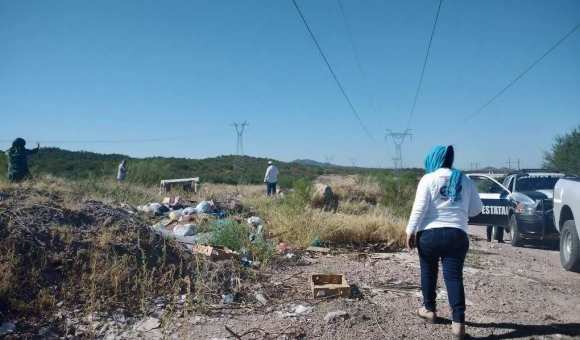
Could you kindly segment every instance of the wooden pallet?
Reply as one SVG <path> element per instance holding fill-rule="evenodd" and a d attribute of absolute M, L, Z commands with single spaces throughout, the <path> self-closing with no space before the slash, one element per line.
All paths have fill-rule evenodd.
<path fill-rule="evenodd" d="M 351 289 L 344 275 L 340 274 L 312 274 L 310 279 L 311 287 L 313 298 L 340 297 L 347 297 L 347 298 L 351 296 Z"/>

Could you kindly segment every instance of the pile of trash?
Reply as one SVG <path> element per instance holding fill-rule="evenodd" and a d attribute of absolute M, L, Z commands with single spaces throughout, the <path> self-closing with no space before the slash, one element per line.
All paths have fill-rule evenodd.
<path fill-rule="evenodd" d="M 231 200 L 224 202 L 216 202 L 212 200 L 204 200 L 200 202 L 189 202 L 178 197 L 165 197 L 161 203 L 153 202 L 136 208 L 138 210 L 158 220 L 150 227 L 153 231 L 165 238 L 177 240 L 188 252 L 204 255 L 213 260 L 220 260 L 234 258 L 239 259 L 244 266 L 257 266 L 260 262 L 258 253 L 267 252 L 274 248 L 264 237 L 264 221 L 259 217 L 248 212 L 244 213 L 242 205 L 236 200 Z"/>

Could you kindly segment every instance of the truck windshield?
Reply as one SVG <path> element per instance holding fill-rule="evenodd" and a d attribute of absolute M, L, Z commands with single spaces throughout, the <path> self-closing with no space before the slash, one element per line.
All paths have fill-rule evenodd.
<path fill-rule="evenodd" d="M 558 181 L 559 177 L 543 176 L 533 177 L 521 177 L 517 179 L 517 183 L 516 188 L 517 191 L 525 191 L 546 190 L 553 190 L 557 181 Z"/>

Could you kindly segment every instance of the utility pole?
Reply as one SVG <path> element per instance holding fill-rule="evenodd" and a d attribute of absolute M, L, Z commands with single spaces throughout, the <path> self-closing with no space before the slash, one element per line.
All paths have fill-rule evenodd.
<path fill-rule="evenodd" d="M 411 129 L 406 129 L 402 132 L 394 132 L 388 128 L 385 137 L 388 141 L 389 138 L 393 141 L 395 149 L 395 157 L 392 158 L 394 163 L 394 169 L 398 170 L 403 168 L 403 158 L 402 145 L 408 137 L 410 140 L 412 137 Z"/>
<path fill-rule="evenodd" d="M 510 169 L 512 169 L 511 164 L 512 164 L 511 161 L 511 157 L 509 157 L 508 160 L 508 169 L 512 170 Z"/>
<path fill-rule="evenodd" d="M 351 157 L 349 159 L 351 163 L 352 167 L 357 167 L 357 160 L 358 159 Z"/>
<path fill-rule="evenodd" d="M 240 184 L 244 181 L 241 169 L 242 169 L 241 163 L 243 159 L 244 151 L 243 137 L 246 128 L 249 124 L 245 121 L 240 123 L 235 122 L 230 125 L 234 127 L 236 134 L 236 155 L 239 157 L 234 157 L 233 166 L 234 173 L 238 175 L 238 184 Z"/>
<path fill-rule="evenodd" d="M 236 133 L 237 140 L 236 145 L 236 155 L 240 156 L 244 156 L 244 151 L 243 136 L 245 129 L 249 124 L 245 121 L 240 123 L 235 122 L 231 124 L 234 128 Z"/>

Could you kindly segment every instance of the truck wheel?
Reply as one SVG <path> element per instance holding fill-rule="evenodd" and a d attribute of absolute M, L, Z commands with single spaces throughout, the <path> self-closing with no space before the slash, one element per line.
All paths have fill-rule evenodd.
<path fill-rule="evenodd" d="M 567 270 L 571 271 L 580 272 L 580 240 L 576 228 L 574 220 L 567 220 L 563 225 L 560 236 L 560 257 L 562 266 Z"/>
<path fill-rule="evenodd" d="M 511 245 L 515 247 L 520 247 L 522 244 L 523 239 L 521 233 L 520 233 L 518 228 L 516 216 L 513 213 L 510 217 L 509 222 L 510 231 L 511 235 Z"/>

